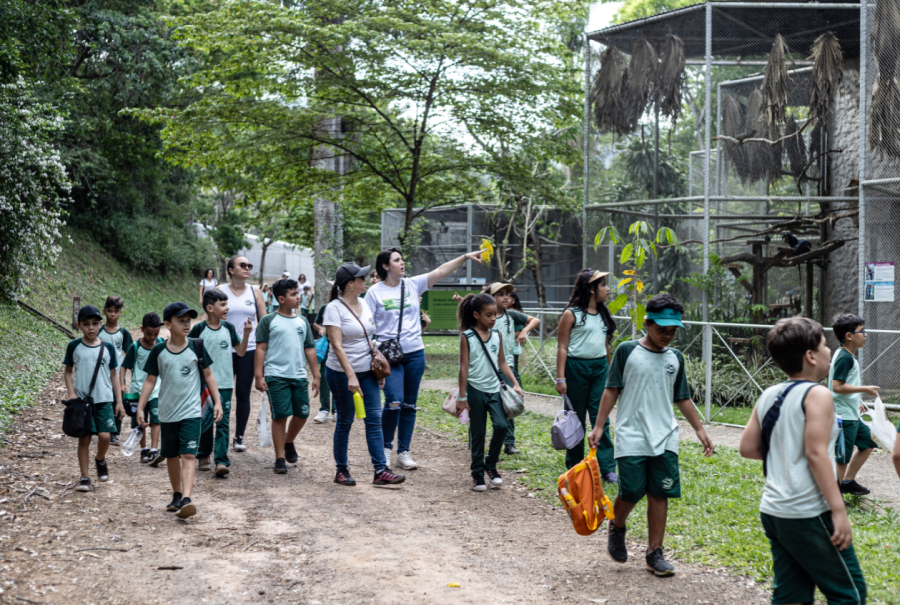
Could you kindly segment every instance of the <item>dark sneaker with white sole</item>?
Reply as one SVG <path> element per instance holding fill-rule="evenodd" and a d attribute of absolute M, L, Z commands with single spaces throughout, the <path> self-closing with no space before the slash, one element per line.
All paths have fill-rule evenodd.
<path fill-rule="evenodd" d="M 627 527 L 620 528 L 615 525 L 611 519 L 608 528 L 608 539 L 607 550 L 613 560 L 620 563 L 626 563 L 628 554 L 625 538 Z"/>
<path fill-rule="evenodd" d="M 109 478 L 108 466 L 106 460 L 99 460 L 95 459 L 96 466 L 98 477 L 101 482 L 106 482 Z"/>
<path fill-rule="evenodd" d="M 181 492 L 175 492 L 173 495 L 173 499 L 171 503 L 168 504 L 166 510 L 169 512 L 176 512 L 181 508 L 182 496 Z"/>
<path fill-rule="evenodd" d="M 662 577 L 674 575 L 675 571 L 675 566 L 665 560 L 662 548 L 658 546 L 656 549 L 646 555 L 646 563 L 647 569 L 659 577 Z"/>
<path fill-rule="evenodd" d="M 74 491 L 83 492 L 89 492 L 91 489 L 91 480 L 87 477 L 82 477 L 77 485 L 74 489 Z"/>
<path fill-rule="evenodd" d="M 177 518 L 185 519 L 195 515 L 197 511 L 196 507 L 191 501 L 189 497 L 186 497 L 181 500 L 180 505 L 176 513 Z"/>
<path fill-rule="evenodd" d="M 160 454 L 160 452 L 154 449 L 150 449 L 150 459 L 149 466 L 157 468 L 160 463 L 166 459 Z"/>
<path fill-rule="evenodd" d="M 487 486 L 483 475 L 479 476 L 473 477 L 472 486 L 472 490 L 476 492 L 483 492 L 487 491 Z"/>
<path fill-rule="evenodd" d="M 120 446 L 120 441 L 117 435 L 111 435 L 110 438 L 110 446 L 116 446 L 116 447 Z"/>
<path fill-rule="evenodd" d="M 150 449 L 148 448 L 143 448 L 141 451 L 140 458 L 140 462 L 143 463 L 148 463 L 151 459 Z"/>
<path fill-rule="evenodd" d="M 516 446 L 512 445 L 505 445 L 505 446 L 504 450 L 506 455 L 517 455 L 521 454 L 521 452 Z"/>
<path fill-rule="evenodd" d="M 350 474 L 349 469 L 337 469 L 336 474 L 334 479 L 334 483 L 347 486 L 355 486 L 356 482 Z"/>
<path fill-rule="evenodd" d="M 383 470 L 374 474 L 373 485 L 380 485 L 399 484 L 404 482 L 406 478 L 404 475 L 397 475 L 386 469 Z"/>
<path fill-rule="evenodd" d="M 297 462 L 298 458 L 298 454 L 295 447 L 294 442 L 285 443 L 284 449 L 285 457 L 286 462 L 293 464 Z"/>
<path fill-rule="evenodd" d="M 288 471 L 285 459 L 283 458 L 277 458 L 274 467 L 274 474 L 287 474 Z"/>
<path fill-rule="evenodd" d="M 487 469 L 487 473 L 491 483 L 491 487 L 499 488 L 503 485 L 503 481 L 499 472 L 495 469 Z"/>
<path fill-rule="evenodd" d="M 856 480 L 849 480 L 851 481 L 841 482 L 839 485 L 841 493 L 844 494 L 856 496 L 862 496 L 870 494 L 870 490 L 856 482 Z"/>

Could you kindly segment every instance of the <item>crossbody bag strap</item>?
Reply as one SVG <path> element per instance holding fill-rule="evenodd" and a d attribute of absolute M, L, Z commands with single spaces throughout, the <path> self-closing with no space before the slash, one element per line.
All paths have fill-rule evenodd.
<path fill-rule="evenodd" d="M 502 386 L 505 387 L 506 385 L 502 378 L 502 376 L 498 369 L 494 363 L 488 352 L 485 344 L 480 337 L 477 332 L 478 331 L 472 330 L 482 347 L 484 353 Z M 501 344 L 502 347 L 502 341 Z"/>
<path fill-rule="evenodd" d="M 359 317 L 342 298 L 337 298 L 348 310 L 356 319 L 362 328 L 368 344 L 369 345 L 370 353 L 374 357 L 375 355 L 375 351 L 370 339 L 368 336 L 368 333 L 363 323 Z"/>
<path fill-rule="evenodd" d="M 92 399 L 92 392 L 95 386 L 96 382 L 103 359 L 103 355 L 106 348 L 106 343 L 101 341 L 100 351 L 98 359 L 91 380 L 87 397 Z"/>
<path fill-rule="evenodd" d="M 257 320 L 257 324 L 261 320 L 258 302 L 252 285 L 250 285 L 251 292 L 251 296 L 252 296 L 255 308 Z"/>
<path fill-rule="evenodd" d="M 761 448 L 763 457 L 764 475 L 767 475 L 767 459 L 770 448 L 771 437 L 776 424 L 780 417 L 782 405 L 790 392 L 797 385 L 810 383 L 812 381 L 803 380 L 794 382 L 789 385 L 777 396 L 775 401 L 766 413 L 761 424 Z"/>
<path fill-rule="evenodd" d="M 399 344 L 402 327 L 402 322 L 404 311 L 405 286 L 405 282 L 403 278 L 401 278 L 401 296 L 399 318 L 398 323 L 397 340 Z"/>

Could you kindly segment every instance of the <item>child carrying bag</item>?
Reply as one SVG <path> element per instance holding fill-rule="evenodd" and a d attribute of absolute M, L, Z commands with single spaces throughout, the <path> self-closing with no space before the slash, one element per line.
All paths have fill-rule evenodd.
<path fill-rule="evenodd" d="M 62 428 L 65 435 L 75 438 L 92 435 L 93 400 L 92 394 L 103 359 L 104 352 L 106 345 L 101 342 L 99 356 L 91 380 L 87 396 L 83 398 L 77 398 L 61 401 L 65 407 Z"/>
<path fill-rule="evenodd" d="M 614 519 L 613 505 L 604 492 L 601 481 L 598 462 L 596 458 L 596 448 L 591 448 L 589 456 L 558 478 L 558 496 L 563 506 L 570 516 L 576 533 L 586 536 L 590 535 L 598 529 L 604 517 L 608 519 Z"/>
<path fill-rule="evenodd" d="M 881 448 L 888 452 L 892 452 L 895 438 L 897 433 L 893 424 L 887 419 L 885 406 L 879 395 L 871 407 L 860 419 L 869 427 L 873 438 Z M 867 414 L 872 420 L 867 422 L 862 417 Z"/>
<path fill-rule="evenodd" d="M 561 397 L 563 404 L 563 409 L 558 412 L 551 429 L 551 443 L 555 450 L 566 450 L 571 449 L 583 441 L 585 435 L 584 428 L 578 419 L 573 407 L 568 397 L 565 395 Z"/>
<path fill-rule="evenodd" d="M 500 383 L 501 389 L 500 393 L 502 405 L 507 419 L 512 419 L 522 414 L 525 410 L 524 401 L 515 391 L 510 388 L 503 379 L 502 375 L 494 363 L 488 352 L 485 344 L 476 331 L 475 336 L 481 346 L 485 356 L 488 360 Z"/>

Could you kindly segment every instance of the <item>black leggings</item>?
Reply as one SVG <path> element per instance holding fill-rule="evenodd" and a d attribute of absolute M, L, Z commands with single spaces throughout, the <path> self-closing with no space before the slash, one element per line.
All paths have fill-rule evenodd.
<path fill-rule="evenodd" d="M 247 351 L 242 358 L 233 352 L 233 359 L 235 406 L 236 424 L 235 437 L 243 437 L 250 415 L 251 408 L 250 403 L 250 394 L 254 380 L 254 365 L 255 351 Z"/>

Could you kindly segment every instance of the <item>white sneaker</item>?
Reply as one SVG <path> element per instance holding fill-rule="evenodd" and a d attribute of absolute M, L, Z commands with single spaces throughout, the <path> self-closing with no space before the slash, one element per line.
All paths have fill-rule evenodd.
<path fill-rule="evenodd" d="M 392 450 L 388 448 L 384 448 L 384 453 L 387 466 L 391 466 L 391 462 Z"/>
<path fill-rule="evenodd" d="M 247 446 L 243 442 L 242 438 L 235 438 L 233 441 L 233 450 L 237 452 L 243 452 L 247 450 Z"/>
<path fill-rule="evenodd" d="M 398 453 L 398 464 L 405 470 L 410 470 L 417 469 L 418 467 L 417 463 L 412 459 L 409 452 Z"/>
<path fill-rule="evenodd" d="M 328 417 L 328 412 L 325 410 L 320 410 L 313 420 L 316 423 L 323 423 L 327 421 Z"/>

